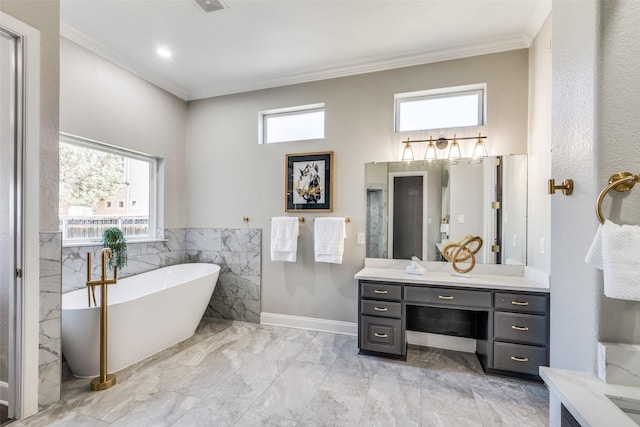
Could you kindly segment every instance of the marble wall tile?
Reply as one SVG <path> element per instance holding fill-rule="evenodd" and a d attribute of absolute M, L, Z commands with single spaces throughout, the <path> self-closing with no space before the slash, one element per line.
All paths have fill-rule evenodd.
<path fill-rule="evenodd" d="M 118 272 L 121 278 L 142 273 L 166 266 L 183 263 L 204 262 L 218 264 L 221 269 L 218 283 L 206 315 L 219 318 L 259 322 L 260 312 L 261 260 L 262 233 L 260 229 L 191 228 L 187 229 L 168 229 L 164 231 L 165 241 L 144 243 L 128 243 L 128 264 Z M 102 245 L 95 246 L 65 247 L 62 251 L 62 291 L 67 292 L 85 287 L 87 260 L 87 252 L 92 253 L 92 276 L 98 278 L 101 268 L 100 264 Z"/>
<path fill-rule="evenodd" d="M 39 233 L 39 258 L 40 274 L 39 295 L 40 299 L 39 314 L 39 391 L 38 402 L 41 407 L 60 400 L 61 374 L 61 284 L 62 276 L 61 233 L 54 232 L 50 233 Z"/>
<path fill-rule="evenodd" d="M 150 271 L 162 267 L 178 264 L 185 262 L 185 249 L 186 229 L 166 229 L 164 233 L 164 241 L 132 243 L 127 244 L 128 261 L 126 266 L 119 271 L 119 277 L 122 278 Z M 88 252 L 92 254 L 92 277 L 99 277 L 101 269 L 101 252 L 104 247 L 100 244 L 92 246 L 81 246 L 63 247 L 62 252 L 62 289 L 64 293 L 85 287 L 86 278 L 87 256 Z"/>
<path fill-rule="evenodd" d="M 261 288 L 261 261 L 262 233 L 260 229 L 186 229 L 185 257 L 188 262 L 205 262 L 217 264 L 221 267 L 219 280 L 206 312 L 204 316 L 259 323 L 261 308 L 260 304 Z"/>

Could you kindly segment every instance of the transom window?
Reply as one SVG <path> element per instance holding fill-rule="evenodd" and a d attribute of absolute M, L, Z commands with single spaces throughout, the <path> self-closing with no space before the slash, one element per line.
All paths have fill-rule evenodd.
<path fill-rule="evenodd" d="M 324 125 L 325 111 L 324 104 L 314 104 L 312 105 L 299 106 L 261 112 L 259 121 L 260 133 L 260 143 L 264 144 L 293 141 L 320 139 L 324 139 Z"/>
<path fill-rule="evenodd" d="M 59 147 L 60 151 L 60 172 L 59 223 L 64 243 L 69 244 L 91 242 L 101 240 L 104 230 L 111 227 L 121 228 L 127 240 L 138 240 L 155 238 L 158 160 L 153 157 L 69 135 L 61 134 Z"/>
<path fill-rule="evenodd" d="M 474 126 L 480 126 L 485 124 L 485 104 L 486 84 L 480 84 L 405 93 L 395 95 L 396 118 L 395 123 L 396 132 L 452 128 Z"/>

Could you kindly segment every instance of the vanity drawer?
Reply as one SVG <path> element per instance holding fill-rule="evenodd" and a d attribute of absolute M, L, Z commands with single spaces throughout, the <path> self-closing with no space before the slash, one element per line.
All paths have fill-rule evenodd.
<path fill-rule="evenodd" d="M 360 340 L 361 350 L 379 352 L 396 355 L 403 355 L 401 327 L 401 320 L 368 316 L 361 316 L 360 329 Z"/>
<path fill-rule="evenodd" d="M 401 297 L 401 293 L 402 285 L 397 285 L 380 283 L 370 282 L 361 282 L 361 298 L 384 300 L 400 301 Z"/>
<path fill-rule="evenodd" d="M 543 314 L 547 312 L 547 306 L 548 296 L 544 295 L 521 294 L 517 293 L 507 293 L 497 292 L 495 295 L 495 308 L 498 309 L 512 311 L 517 311 L 543 313 Z"/>
<path fill-rule="evenodd" d="M 402 307 L 401 303 L 397 302 L 380 301 L 366 300 L 361 300 L 361 314 L 364 315 L 380 316 L 383 317 L 400 318 L 402 313 Z"/>
<path fill-rule="evenodd" d="M 518 344 L 494 342 L 494 368 L 507 371 L 511 371 L 535 375 L 539 375 L 539 366 L 547 366 L 547 352 L 545 347 L 540 347 Z"/>
<path fill-rule="evenodd" d="M 548 341 L 547 336 L 547 316 L 514 313 L 500 312 L 495 311 L 494 314 L 494 339 L 499 340 L 515 341 L 535 344 L 546 345 Z"/>
<path fill-rule="evenodd" d="M 491 306 L 491 291 L 481 291 L 450 288 L 438 288 L 411 286 L 405 286 L 405 302 L 432 304 L 437 304 L 463 306 L 469 306 L 487 308 Z"/>

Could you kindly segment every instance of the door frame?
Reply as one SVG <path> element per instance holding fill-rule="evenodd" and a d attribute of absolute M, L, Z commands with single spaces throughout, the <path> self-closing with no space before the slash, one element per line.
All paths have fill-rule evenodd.
<path fill-rule="evenodd" d="M 393 243 L 394 197 L 395 188 L 394 187 L 394 178 L 397 177 L 422 176 L 423 180 L 423 223 L 422 246 L 422 258 L 428 257 L 428 175 L 428 171 L 424 170 L 422 171 L 409 171 L 389 172 L 388 177 L 389 206 L 388 209 L 388 240 L 387 244 L 388 248 L 388 258 L 393 259 Z"/>
<path fill-rule="evenodd" d="M 15 324 L 13 357 L 15 361 L 10 386 L 13 414 L 13 418 L 18 419 L 34 414 L 38 411 L 39 357 L 39 184 L 40 92 L 40 31 L 0 11 L 0 26 L 17 37 L 22 60 L 18 64 L 18 77 L 21 81 L 17 102 L 18 166 L 21 170 L 18 179 L 22 186 L 16 195 L 20 225 L 17 234 L 16 250 L 17 256 L 16 268 L 22 271 L 21 277 L 16 278 L 15 302 L 13 301 Z"/>

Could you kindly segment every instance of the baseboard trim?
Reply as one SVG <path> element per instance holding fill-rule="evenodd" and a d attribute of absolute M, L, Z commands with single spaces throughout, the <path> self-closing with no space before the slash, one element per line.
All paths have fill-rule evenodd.
<path fill-rule="evenodd" d="M 7 406 L 8 406 L 8 397 L 9 399 L 8 392 L 8 383 L 1 381 L 0 382 L 0 404 Z"/>
<path fill-rule="evenodd" d="M 357 323 L 305 317 L 272 313 L 262 312 L 260 318 L 260 323 L 266 325 L 278 326 L 326 332 L 353 336 L 357 335 L 358 327 Z M 476 351 L 476 339 L 465 338 L 411 331 L 407 331 L 407 340 L 408 344 L 453 350 L 472 353 Z"/>
<path fill-rule="evenodd" d="M 357 323 L 331 320 L 288 315 L 272 313 L 262 312 L 260 316 L 260 323 L 266 325 L 280 326 L 303 329 L 347 335 L 357 335 Z"/>
<path fill-rule="evenodd" d="M 407 341 L 409 344 L 427 347 L 446 349 L 470 353 L 475 353 L 476 349 L 476 340 L 471 338 L 466 338 L 443 335 L 428 333 L 413 331 L 407 331 Z"/>

